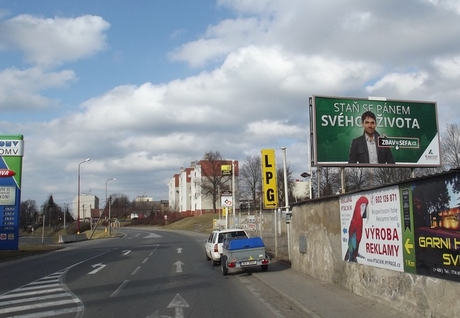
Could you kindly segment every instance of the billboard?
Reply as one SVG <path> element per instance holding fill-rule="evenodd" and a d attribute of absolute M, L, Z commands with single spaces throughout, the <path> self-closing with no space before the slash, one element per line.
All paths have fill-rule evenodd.
<path fill-rule="evenodd" d="M 17 135 L 12 136 L 6 135 L 0 135 L 0 223 L 0 250 L 17 250 L 19 247 L 19 222 L 20 208 L 22 165 L 22 160 L 24 148 L 23 135 Z"/>
<path fill-rule="evenodd" d="M 460 282 L 460 169 L 452 172 L 399 185 L 347 195 L 340 196 L 340 210 L 342 234 L 342 260 L 398 271 L 427 276 Z"/>
<path fill-rule="evenodd" d="M 347 97 L 335 97 L 313 96 L 311 100 L 311 133 L 313 137 L 313 164 L 319 166 L 377 166 L 436 167 L 441 165 L 440 150 L 436 103 L 432 102 L 377 99 L 367 99 Z M 376 137 L 365 140 L 364 130 L 370 133 L 368 129 L 373 129 L 377 134 L 371 134 Z M 370 111 L 376 118 L 367 117 Z M 361 118 L 364 114 L 365 120 Z"/>
<path fill-rule="evenodd" d="M 275 149 L 261 149 L 262 179 L 263 201 L 265 209 L 275 209 L 278 205 L 277 189 L 276 172 L 276 164 Z"/>
<path fill-rule="evenodd" d="M 344 260 L 352 262 L 356 262 L 377 267 L 399 271 L 404 271 L 403 260 L 403 250 L 401 242 L 402 240 L 399 190 L 398 186 L 393 186 L 375 191 L 363 192 L 359 194 L 342 196 L 340 200 L 341 221 L 342 229 L 342 255 Z"/>
<path fill-rule="evenodd" d="M 424 182 L 407 184 L 402 190 L 408 201 L 412 203 L 408 212 L 410 218 L 405 217 L 403 225 L 404 236 L 403 241 L 407 242 L 406 271 L 422 275 L 426 275 L 460 282 L 460 171 L 456 173 L 444 175 Z"/>

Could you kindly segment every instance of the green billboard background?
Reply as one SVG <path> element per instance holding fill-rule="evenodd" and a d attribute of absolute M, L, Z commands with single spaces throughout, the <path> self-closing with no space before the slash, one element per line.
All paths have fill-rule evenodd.
<path fill-rule="evenodd" d="M 391 148 L 397 166 L 403 165 L 413 167 L 419 166 L 428 167 L 440 166 L 440 157 L 436 102 L 382 100 L 374 100 L 344 97 L 335 97 L 313 96 L 312 100 L 313 114 L 312 126 L 313 140 L 314 164 L 321 166 L 339 166 L 348 165 L 348 156 L 352 140 L 362 135 L 361 115 L 366 111 L 372 111 L 377 117 L 377 130 L 381 136 L 385 135 L 392 143 Z"/>

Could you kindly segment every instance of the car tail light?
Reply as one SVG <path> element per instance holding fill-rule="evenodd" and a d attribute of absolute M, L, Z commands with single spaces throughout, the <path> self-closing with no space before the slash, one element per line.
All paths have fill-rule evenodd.
<path fill-rule="evenodd" d="M 268 259 L 263 259 L 261 263 L 264 265 L 268 264 L 269 263 Z"/>
<path fill-rule="evenodd" d="M 214 247 L 214 252 L 218 253 L 218 244 L 215 244 Z"/>
<path fill-rule="evenodd" d="M 236 264 L 237 263 L 231 262 L 226 265 L 230 268 L 234 268 Z"/>

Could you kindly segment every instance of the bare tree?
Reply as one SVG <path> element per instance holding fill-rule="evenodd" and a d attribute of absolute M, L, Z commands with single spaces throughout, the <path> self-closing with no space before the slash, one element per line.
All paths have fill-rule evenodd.
<path fill-rule="evenodd" d="M 111 202 L 111 217 L 118 218 L 122 217 L 126 217 L 131 212 L 132 208 L 132 202 L 130 202 L 129 198 L 127 195 L 123 194 L 112 194 L 111 196 L 110 194 Z M 108 214 L 108 210 L 107 208 L 107 212 Z"/>
<path fill-rule="evenodd" d="M 392 183 L 396 183 L 402 181 L 407 180 L 411 178 L 411 168 L 382 167 L 372 168 L 367 168 L 354 167 L 352 168 L 346 168 L 346 179 L 347 191 L 361 190 L 386 184 Z"/>
<path fill-rule="evenodd" d="M 28 199 L 28 200 L 21 202 L 20 207 L 20 225 L 23 226 L 27 226 L 27 225 L 35 223 L 37 218 L 36 217 L 38 213 L 38 210 L 37 205 L 35 200 Z"/>
<path fill-rule="evenodd" d="M 345 172 L 346 184 L 346 190 L 349 191 L 360 190 L 369 187 L 369 170 L 366 168 L 356 167 L 352 167 L 350 168 L 346 168 Z"/>
<path fill-rule="evenodd" d="M 59 206 L 55 203 L 52 195 L 50 195 L 43 205 L 42 207 L 46 222 L 48 222 L 48 226 L 53 228 L 55 231 L 59 230 L 59 226 L 61 222 L 62 220 L 63 222 L 63 214 L 60 206 Z"/>
<path fill-rule="evenodd" d="M 317 167 L 316 171 L 312 171 L 311 181 L 312 183 L 312 192 L 317 195 L 314 197 L 319 197 L 332 195 L 336 193 L 340 190 L 341 185 L 341 181 L 340 170 L 334 167 Z M 318 176 L 319 178 L 319 187 L 318 184 Z"/>
<path fill-rule="evenodd" d="M 441 144 L 442 158 L 444 166 L 448 169 L 456 168 L 460 167 L 460 127 L 456 124 L 448 124 L 446 130 L 441 137 Z"/>
<path fill-rule="evenodd" d="M 395 183 L 406 180 L 410 179 L 411 175 L 411 168 L 378 167 L 380 168 L 371 169 L 370 172 L 372 174 L 370 178 L 373 182 L 372 186 L 377 186 L 391 183 Z"/>
<path fill-rule="evenodd" d="M 239 180 L 242 185 L 242 189 L 249 193 L 249 194 L 252 199 L 253 204 L 254 208 L 257 208 L 258 202 L 257 197 L 257 193 L 261 191 L 261 182 L 262 177 L 261 166 L 261 160 L 260 156 L 247 156 L 244 164 L 240 172 L 240 176 Z"/>
<path fill-rule="evenodd" d="M 150 216 L 154 211 L 154 201 L 147 201 L 137 200 L 139 201 L 134 200 L 132 204 L 132 207 L 133 213 L 138 212 L 139 214 L 143 214 L 146 217 L 150 217 Z"/>
<path fill-rule="evenodd" d="M 415 171 L 415 175 L 416 177 L 420 177 L 429 175 L 443 172 L 444 170 L 445 169 L 441 166 L 442 167 L 426 168 L 416 168 Z"/>
<path fill-rule="evenodd" d="M 333 195 L 337 193 L 340 189 L 340 183 L 341 185 L 340 176 L 340 170 L 336 168 L 331 167 L 327 167 L 329 168 L 322 169 L 322 174 L 323 184 L 321 190 L 323 195 L 326 196 Z"/>
<path fill-rule="evenodd" d="M 222 159 L 221 155 L 218 151 L 212 152 L 212 151 L 206 153 L 203 160 L 208 164 L 201 164 L 201 170 L 202 178 L 200 186 L 202 195 L 211 199 L 213 207 L 213 212 L 217 214 L 217 203 L 220 198 L 220 191 L 230 190 L 229 183 L 231 176 L 226 176 L 222 175 L 222 165 L 227 163 Z M 236 191 L 233 188 L 232 191 Z M 236 202 L 232 203 L 236 205 Z"/>

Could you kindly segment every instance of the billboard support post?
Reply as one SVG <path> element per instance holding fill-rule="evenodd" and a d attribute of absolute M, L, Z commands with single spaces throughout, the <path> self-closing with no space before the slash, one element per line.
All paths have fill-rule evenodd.
<path fill-rule="evenodd" d="M 342 194 L 346 193 L 346 191 L 345 184 L 346 186 L 345 177 L 345 168 L 343 167 L 341 167 L 341 192 Z"/>

